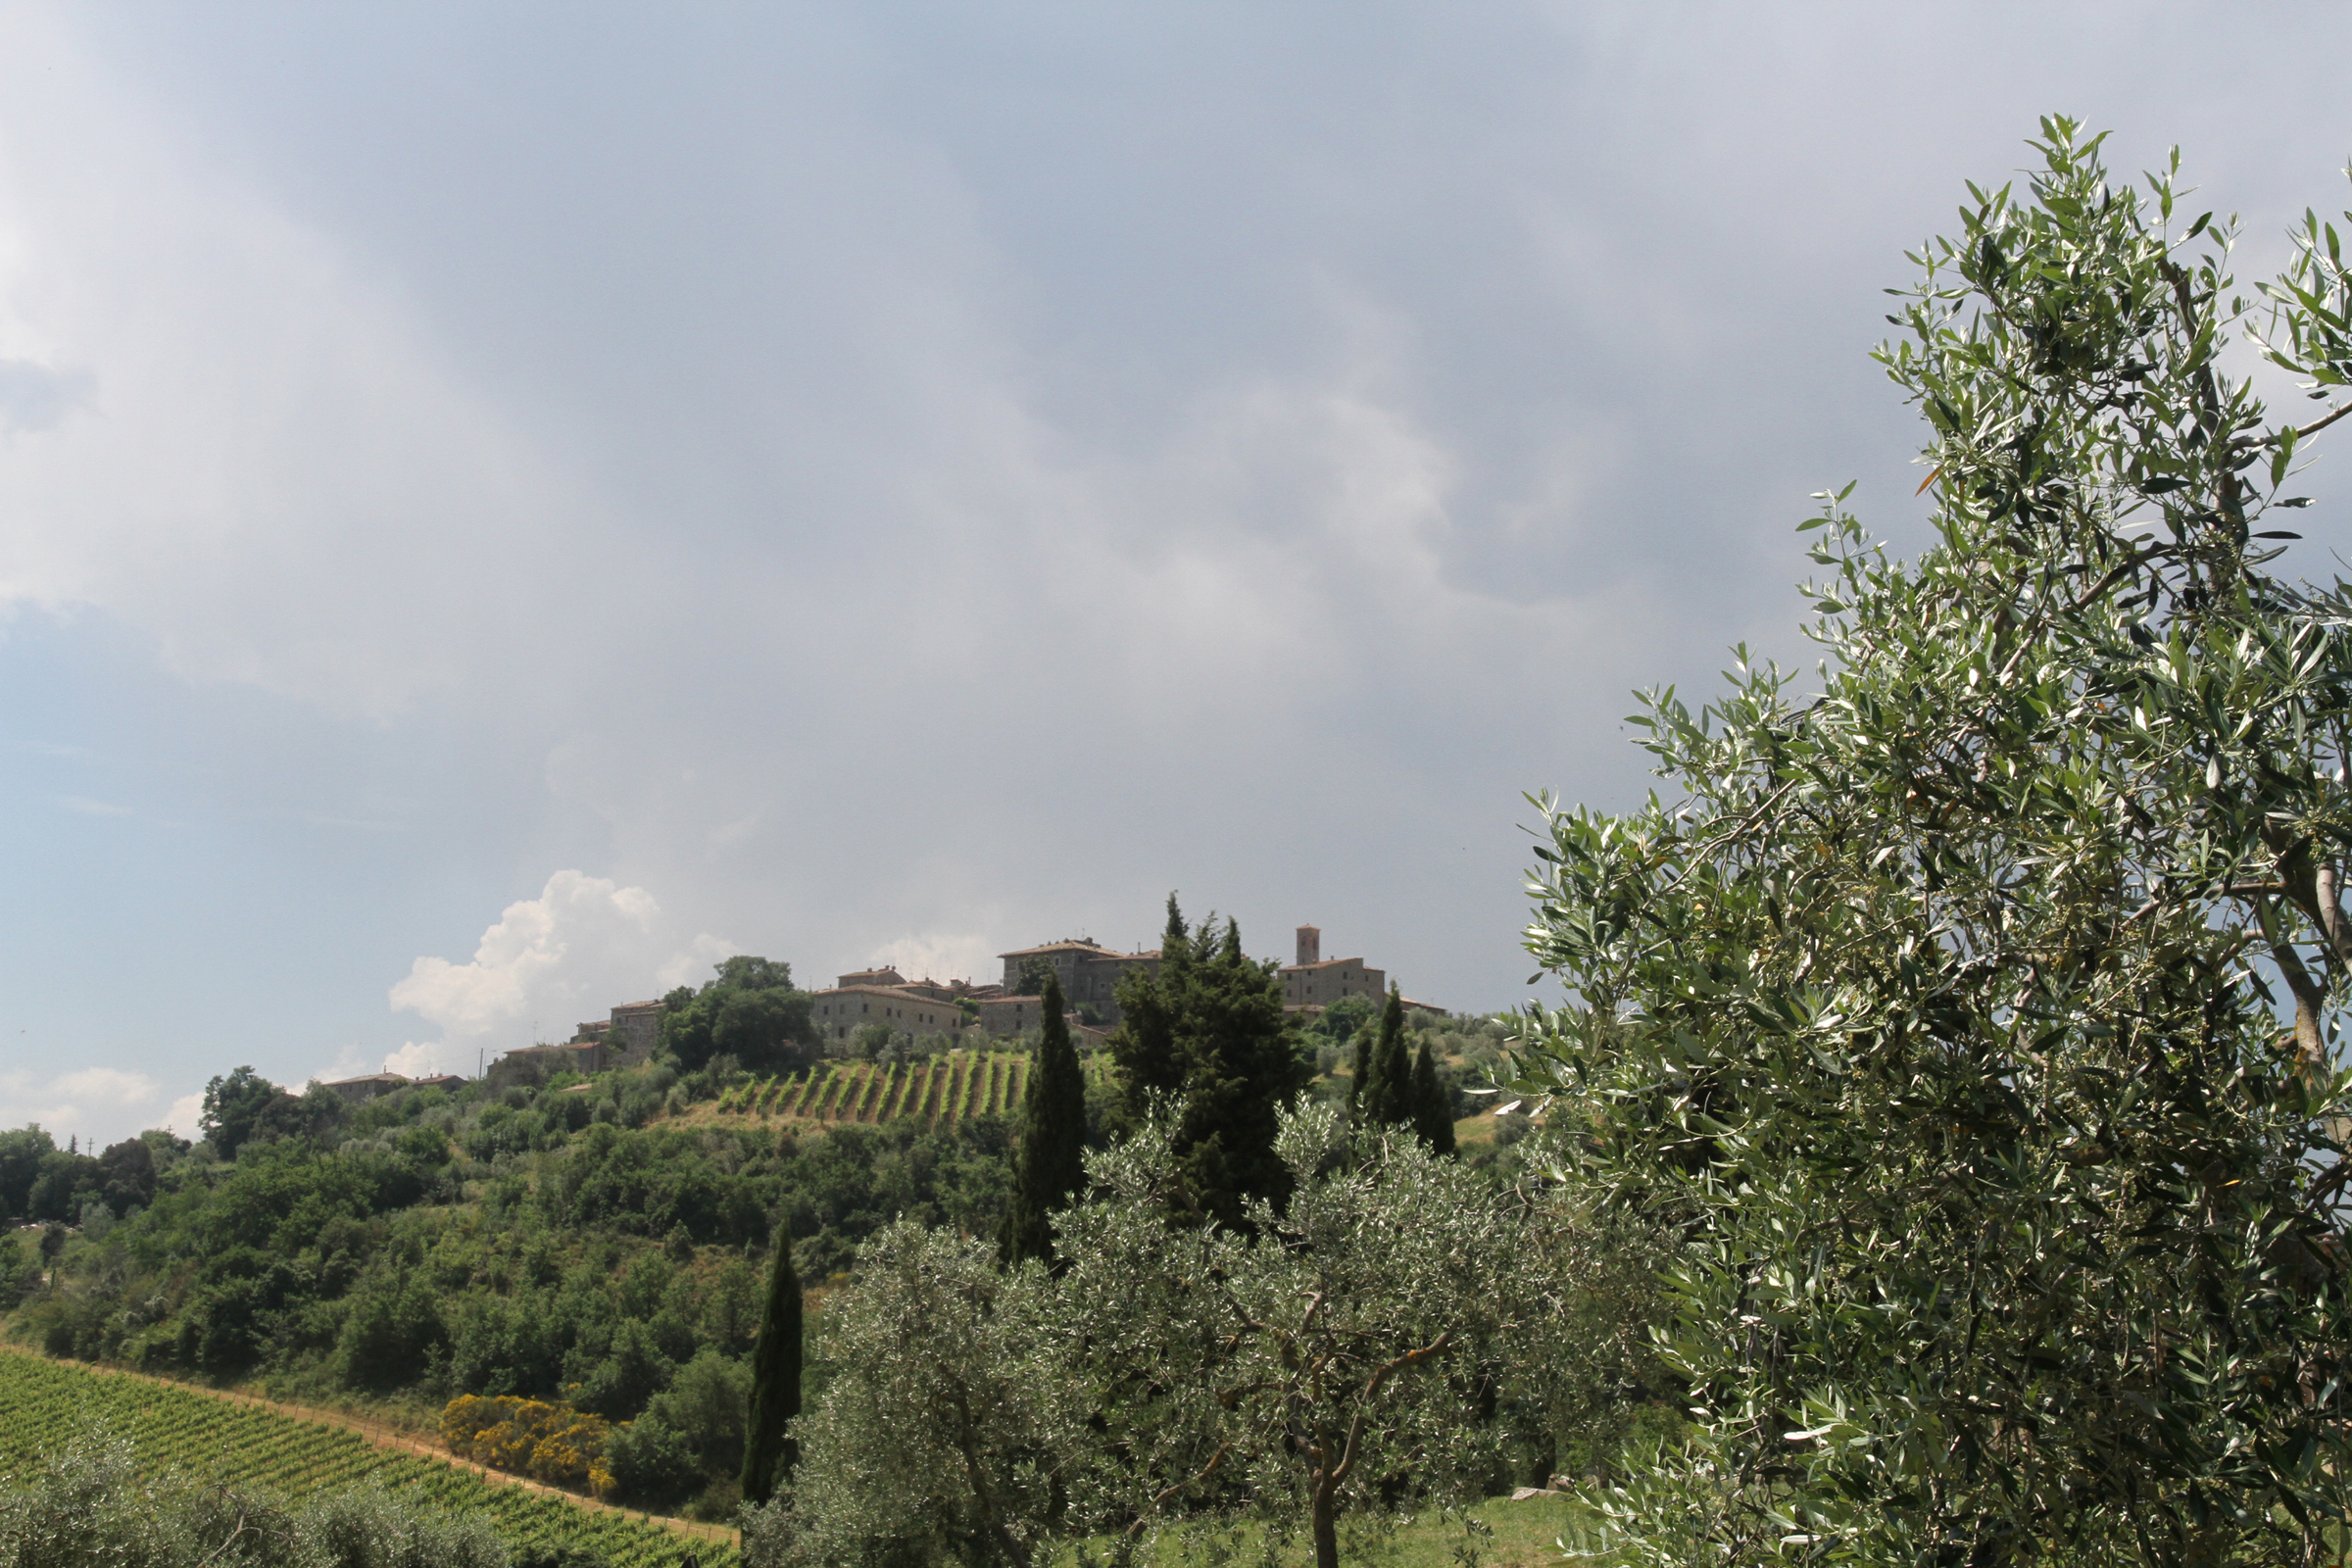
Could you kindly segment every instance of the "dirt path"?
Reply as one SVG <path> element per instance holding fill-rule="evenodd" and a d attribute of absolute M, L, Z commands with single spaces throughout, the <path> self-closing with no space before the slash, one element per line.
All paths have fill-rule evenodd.
<path fill-rule="evenodd" d="M 286 1403 L 239 1391 L 220 1390 L 123 1368 L 78 1361 L 61 1361 L 96 1376 L 118 1378 L 264 1409 L 279 1415 L 353 1432 L 375 1447 L 417 1455 L 472 1473 L 493 1484 L 507 1485 L 555 1497 L 586 1510 L 638 1515 L 690 1538 L 739 1544 L 737 1532 L 725 1527 L 620 1507 L 459 1457 L 439 1444 L 382 1423 L 328 1409 Z M 20 1346 L 0 1345 L 0 1351 L 39 1359 L 56 1359 Z"/>

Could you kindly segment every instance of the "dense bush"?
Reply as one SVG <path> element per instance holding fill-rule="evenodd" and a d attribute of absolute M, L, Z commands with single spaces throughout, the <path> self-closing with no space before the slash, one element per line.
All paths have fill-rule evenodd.
<path fill-rule="evenodd" d="M 440 1422 L 441 1439 L 452 1452 L 512 1473 L 526 1475 L 549 1484 L 610 1496 L 616 1491 L 608 1460 L 608 1442 L 612 1430 L 603 1418 L 559 1402 L 465 1396 L 448 1403 Z"/>

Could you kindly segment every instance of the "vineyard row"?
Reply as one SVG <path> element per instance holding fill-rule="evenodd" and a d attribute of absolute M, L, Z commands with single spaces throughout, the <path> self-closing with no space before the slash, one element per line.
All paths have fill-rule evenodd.
<path fill-rule="evenodd" d="M 705 1568 L 737 1568 L 738 1554 L 724 1543 L 685 1538 L 663 1525 L 612 1510 L 596 1510 L 515 1485 L 495 1483 L 451 1463 L 377 1447 L 353 1431 L 208 1395 L 17 1352 L 0 1353 L 0 1477 L 17 1481 L 78 1433 L 97 1427 L 127 1441 L 142 1468 L 263 1488 L 294 1498 L 373 1479 L 388 1488 L 410 1491 L 453 1511 L 480 1514 L 514 1549 L 565 1547 L 601 1558 L 615 1568 L 676 1568 L 691 1557 Z"/>
<path fill-rule="evenodd" d="M 1010 1113 L 1020 1102 L 1030 1059 L 1026 1054 L 956 1052 L 935 1059 L 891 1064 L 847 1060 L 824 1060 L 794 1074 L 747 1082 L 727 1091 L 716 1103 L 721 1114 L 835 1122 L 880 1123 L 913 1117 L 935 1131 L 975 1115 Z M 1085 1061 L 1089 1082 L 1100 1081 L 1107 1066 L 1099 1053 Z"/>

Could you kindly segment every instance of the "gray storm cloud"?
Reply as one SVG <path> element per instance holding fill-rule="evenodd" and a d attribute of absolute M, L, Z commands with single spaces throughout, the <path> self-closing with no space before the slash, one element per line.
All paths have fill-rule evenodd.
<path fill-rule="evenodd" d="M 417 1017 L 483 1047 L 530 1032 L 524 906 L 590 930 L 599 888 L 642 892 L 675 927 L 579 942 L 541 988 L 569 1006 L 634 998 L 709 931 L 820 976 L 881 958 L 981 967 L 992 952 L 1081 929 L 1121 945 L 1152 938 L 1165 893 L 1238 914 L 1255 952 L 1309 920 L 1440 1004 L 1496 1007 L 1517 998 L 1523 789 L 1621 804 L 1646 786 L 1619 720 L 1637 684 L 1703 689 L 1734 640 L 1802 661 L 1791 527 L 1810 491 L 1859 477 L 1864 515 L 1913 539 L 1912 422 L 1864 357 L 1904 259 L 1978 179 L 2018 168 L 2037 114 L 2063 108 L 2116 127 L 2118 165 L 2153 164 L 2173 140 L 2262 249 L 2304 204 L 2340 196 L 2342 17 L 2294 11 L 2304 43 L 2281 55 L 2238 7 L 1181 9 L 940 11 L 413 7 L 113 14 L 36 4 L 0 15 L 0 584 L 18 685 L 26 799 L 122 803 L 120 817 L 75 813 L 57 887 L 86 888 L 93 942 L 185 955 L 92 1016 L 57 1004 L 56 1039 L 177 1093 L 235 1058 L 292 1075 L 334 1054 L 409 1051 Z M 9 984 L 37 997 L 78 958 L 29 938 Z M 189 995 L 233 997 L 237 1021 L 185 1033 Z"/>

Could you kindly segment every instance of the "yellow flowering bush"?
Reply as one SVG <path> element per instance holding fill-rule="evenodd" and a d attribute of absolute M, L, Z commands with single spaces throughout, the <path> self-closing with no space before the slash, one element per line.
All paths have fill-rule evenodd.
<path fill-rule="evenodd" d="M 461 1396 L 445 1406 L 441 1424 L 442 1440 L 453 1453 L 503 1470 L 564 1488 L 587 1491 L 601 1498 L 610 1497 L 616 1489 L 605 1455 L 611 1426 L 604 1418 L 559 1402 L 507 1397 Z"/>

